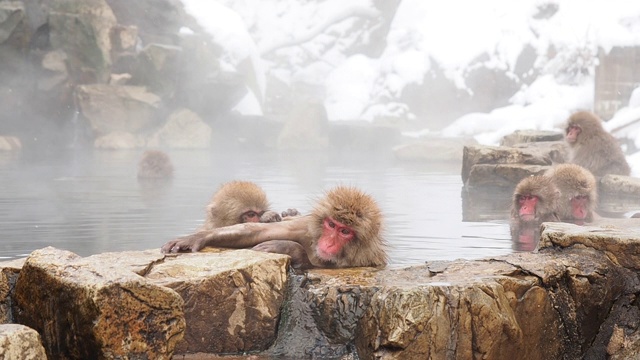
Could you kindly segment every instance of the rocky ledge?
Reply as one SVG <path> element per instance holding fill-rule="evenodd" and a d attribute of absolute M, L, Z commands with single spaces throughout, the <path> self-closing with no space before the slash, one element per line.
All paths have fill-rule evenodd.
<path fill-rule="evenodd" d="M 83 359 L 90 358 L 121 359 L 202 359 L 235 356 L 352 359 L 394 359 L 417 358 L 448 359 L 512 359 L 514 352 L 527 359 L 578 359 L 625 358 L 640 350 L 640 309 L 635 298 L 640 292 L 640 219 L 607 220 L 587 227 L 563 223 L 543 223 L 540 243 L 537 251 L 472 261 L 431 262 L 411 267 L 376 269 L 313 270 L 303 274 L 291 273 L 287 256 L 243 250 L 216 250 L 165 256 L 157 250 L 109 253 L 86 257 L 50 247 L 35 251 L 26 259 L 2 263 L 0 316 L 5 324 L 0 326 L 0 353 L 33 347 L 40 341 L 49 358 Z"/>

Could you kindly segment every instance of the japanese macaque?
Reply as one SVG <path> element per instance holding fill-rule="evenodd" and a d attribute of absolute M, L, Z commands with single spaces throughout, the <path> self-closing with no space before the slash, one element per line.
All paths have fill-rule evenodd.
<path fill-rule="evenodd" d="M 511 212 L 511 219 L 510 230 L 515 250 L 524 251 L 530 251 L 534 250 L 537 244 L 540 232 L 539 228 L 542 222 L 551 221 L 559 221 L 558 213 L 558 203 L 560 199 L 560 193 L 550 178 L 537 175 L 524 178 L 519 182 L 514 191 Z"/>
<path fill-rule="evenodd" d="M 630 173 L 630 168 L 622 151 L 615 138 L 603 128 L 602 122 L 595 114 L 585 111 L 580 111 L 570 116 L 565 131 L 565 139 L 570 148 L 569 162 L 583 167 L 590 171 L 594 176 L 599 177 L 609 174 L 623 175 L 628 176 Z"/>
<path fill-rule="evenodd" d="M 272 222 L 281 220 L 280 215 L 273 211 L 269 210 L 270 206 L 266 194 L 263 189 L 253 182 L 245 181 L 232 181 L 224 184 L 216 191 L 207 207 L 206 214 L 206 218 L 202 230 L 210 230 L 215 228 L 250 222 Z"/>
<path fill-rule="evenodd" d="M 148 150 L 143 153 L 138 165 L 138 171 L 137 175 L 139 179 L 167 179 L 172 177 L 174 169 L 169 156 L 165 153 L 159 150 Z"/>
<path fill-rule="evenodd" d="M 560 191 L 556 187 L 550 178 L 543 176 L 531 176 L 525 178 L 519 182 L 514 191 L 511 212 L 512 219 L 522 223 L 535 223 L 539 224 L 546 221 L 559 221 L 557 214 L 558 208 L 558 202 L 560 198 Z"/>
<path fill-rule="evenodd" d="M 167 242 L 161 249 L 163 253 L 173 253 L 181 251 L 197 251 L 207 246 L 242 248 L 252 247 L 256 250 L 286 254 L 291 256 L 294 268 L 306 268 L 313 267 L 334 268 L 385 265 L 387 261 L 386 246 L 382 236 L 382 214 L 375 200 L 369 195 L 354 187 L 338 186 L 327 192 L 324 197 L 318 200 L 311 214 L 303 216 L 295 216 L 280 222 L 268 223 L 246 223 L 203 231 Z"/>
<path fill-rule="evenodd" d="M 544 176 L 551 179 L 560 192 L 560 200 L 558 204 L 558 215 L 561 221 L 568 221 L 580 224 L 593 221 L 595 215 L 595 209 L 598 199 L 597 189 L 595 177 L 586 169 L 576 164 L 560 164 L 554 166 L 546 172 Z"/>

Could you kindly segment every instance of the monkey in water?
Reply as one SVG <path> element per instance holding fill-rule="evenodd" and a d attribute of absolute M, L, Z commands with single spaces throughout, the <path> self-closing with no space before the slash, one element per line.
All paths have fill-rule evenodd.
<path fill-rule="evenodd" d="M 245 223 L 203 231 L 167 242 L 161 249 L 163 253 L 173 253 L 181 251 L 197 251 L 207 246 L 242 248 L 252 247 L 256 250 L 286 254 L 291 256 L 293 267 L 303 269 L 312 267 L 329 268 L 372 266 L 384 266 L 387 262 L 386 244 L 382 236 L 383 216 L 375 200 L 369 195 L 354 187 L 338 186 L 328 191 L 318 200 L 311 214 L 303 216 L 295 216 L 286 221 L 270 223 Z"/>
<path fill-rule="evenodd" d="M 590 171 L 594 176 L 599 177 L 609 174 L 613 174 L 629 176 L 630 172 L 630 168 L 622 151 L 615 138 L 603 128 L 602 122 L 595 114 L 585 111 L 581 111 L 575 113 L 569 117 L 565 130 L 565 139 L 570 148 L 569 163 L 580 165 Z"/>
<path fill-rule="evenodd" d="M 170 179 L 173 175 L 174 169 L 169 156 L 165 152 L 158 150 L 148 150 L 143 153 L 138 165 L 138 170 L 137 175 L 139 179 Z"/>
<path fill-rule="evenodd" d="M 575 164 L 559 164 L 554 166 L 545 172 L 544 176 L 549 178 L 554 184 L 560 192 L 560 200 L 558 204 L 558 215 L 561 221 L 573 222 L 579 224 L 586 222 L 592 222 L 597 215 L 595 211 L 598 199 L 596 180 L 594 176 L 587 169 Z"/>

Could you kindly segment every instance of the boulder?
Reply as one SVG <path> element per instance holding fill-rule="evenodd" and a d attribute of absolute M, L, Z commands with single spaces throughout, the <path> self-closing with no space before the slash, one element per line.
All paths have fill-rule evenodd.
<path fill-rule="evenodd" d="M 396 158 L 400 160 L 411 161 L 452 161 L 461 162 L 463 157 L 463 147 L 469 145 L 476 145 L 475 140 L 471 139 L 432 137 L 434 138 L 422 138 L 416 142 L 408 144 L 399 145 L 393 148 L 393 152 Z"/>
<path fill-rule="evenodd" d="M 325 150 L 329 145 L 329 126 L 326 111 L 324 105 L 320 102 L 306 101 L 294 105 L 286 123 L 279 134 L 277 141 L 277 148 L 280 150 Z"/>
<path fill-rule="evenodd" d="M 146 272 L 144 276 L 155 284 L 168 287 L 179 293 L 184 300 L 184 310 L 187 327 L 184 339 L 177 347 L 176 353 L 242 353 L 266 350 L 275 340 L 280 311 L 287 292 L 287 273 L 289 265 L 289 256 L 246 250 L 228 251 L 205 248 L 205 252 L 180 254 L 176 256 L 168 256 L 163 262 L 157 263 Z"/>
<path fill-rule="evenodd" d="M 171 114 L 164 126 L 151 136 L 147 143 L 148 147 L 161 147 L 188 149 L 209 148 L 211 144 L 212 131 L 210 126 L 203 122 L 201 118 L 194 112 L 187 109 L 178 109 Z"/>
<path fill-rule="evenodd" d="M 463 150 L 462 179 L 466 185 L 474 166 L 481 164 L 488 164 L 492 165 L 505 164 L 516 164 L 527 165 L 550 166 L 552 163 L 552 149 L 499 147 L 478 145 L 476 146 L 465 146 Z M 514 185 L 520 180 L 515 181 Z"/>
<path fill-rule="evenodd" d="M 500 187 L 509 189 L 515 187 L 519 181 L 526 177 L 534 175 L 540 175 L 550 168 L 550 166 L 515 164 L 477 164 L 472 167 L 464 187 L 474 188 L 483 187 Z"/>
<path fill-rule="evenodd" d="M 14 323 L 13 311 L 11 307 L 14 294 L 15 286 L 19 273 L 24 263 L 25 259 L 22 259 L 0 262 L 0 324 Z"/>
<path fill-rule="evenodd" d="M 15 287 L 14 306 L 16 322 L 32 327 L 41 334 L 49 358 L 87 359 L 92 358 L 141 358 L 170 359 L 177 343 L 182 339 L 185 327 L 182 298 L 175 291 L 155 284 L 115 263 L 93 261 L 69 252 L 49 247 L 31 252 L 21 270 Z"/>
<path fill-rule="evenodd" d="M 112 28 L 118 23 L 111 9 L 105 0 L 54 0 L 49 4 L 50 8 L 48 22 L 50 29 L 50 41 L 53 48 L 62 50 L 69 54 L 70 71 L 76 81 L 83 79 L 80 83 L 93 82 L 105 83 L 108 79 L 111 62 L 111 41 L 110 36 Z"/>
<path fill-rule="evenodd" d="M 145 87 L 135 86 L 122 86 L 102 84 L 94 84 L 92 85 L 81 85 L 76 88 L 76 97 L 80 112 L 83 118 L 87 120 L 95 134 L 99 136 L 114 132 L 127 132 L 134 133 L 151 127 L 157 124 L 159 120 L 156 115 L 156 111 L 160 105 L 161 100 L 158 96 L 147 91 Z"/>
<path fill-rule="evenodd" d="M 25 9 L 23 3 L 16 1 L 12 1 L 8 2 L 0 2 L 0 45 L 8 41 L 11 37 L 20 36 L 19 33 L 24 32 L 25 25 Z"/>
<path fill-rule="evenodd" d="M 631 176 L 615 175 L 609 174 L 602 177 L 599 182 L 599 192 L 603 193 L 607 193 L 620 195 L 625 196 L 640 196 L 640 178 L 630 177 Z"/>
<path fill-rule="evenodd" d="M 138 138 L 134 135 L 128 132 L 116 131 L 118 132 L 112 132 L 100 137 L 96 138 L 94 142 L 94 147 L 100 149 L 116 150 L 123 149 L 133 149 L 144 146 L 144 141 Z"/>
<path fill-rule="evenodd" d="M 17 324 L 2 324 L 0 327 L 0 358 L 11 360 L 46 360 L 47 358 L 44 347 L 42 346 L 38 332 L 26 326 Z"/>
<path fill-rule="evenodd" d="M 523 143 L 560 141 L 564 139 L 564 133 L 555 131 L 531 130 L 516 130 L 514 133 L 504 136 L 501 141 L 500 146 L 505 146 L 510 147 L 519 144 Z"/>

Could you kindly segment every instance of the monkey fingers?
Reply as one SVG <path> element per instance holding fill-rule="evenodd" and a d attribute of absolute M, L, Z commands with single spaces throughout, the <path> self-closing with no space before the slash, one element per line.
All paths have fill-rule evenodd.
<path fill-rule="evenodd" d="M 175 253 L 183 251 L 190 251 L 195 252 L 199 251 L 202 247 L 203 235 L 205 235 L 202 231 L 194 234 L 178 238 L 170 241 L 165 244 L 161 247 L 161 253 Z"/>
<path fill-rule="evenodd" d="M 297 216 L 301 215 L 297 209 L 294 209 L 290 208 L 282 212 L 282 218 L 289 217 Z"/>
<path fill-rule="evenodd" d="M 260 218 L 260 222 L 265 223 L 278 222 L 282 220 L 281 215 L 274 211 L 266 211 Z"/>

